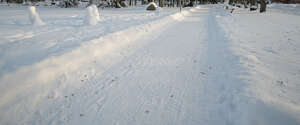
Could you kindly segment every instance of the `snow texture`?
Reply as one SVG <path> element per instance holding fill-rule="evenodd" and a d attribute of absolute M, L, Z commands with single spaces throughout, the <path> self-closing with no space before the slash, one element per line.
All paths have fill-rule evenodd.
<path fill-rule="evenodd" d="M 41 25 L 45 25 L 45 23 L 40 19 L 39 15 L 36 11 L 36 10 L 35 6 L 30 6 L 29 8 L 28 6 L 29 14 L 29 19 L 32 25 L 38 26 Z"/>

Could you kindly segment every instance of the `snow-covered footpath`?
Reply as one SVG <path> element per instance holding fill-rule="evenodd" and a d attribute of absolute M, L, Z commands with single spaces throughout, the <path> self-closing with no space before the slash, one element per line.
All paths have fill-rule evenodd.
<path fill-rule="evenodd" d="M 255 124 L 290 125 L 300 125 L 300 49 L 300 26 L 299 22 L 300 16 L 289 11 L 282 5 L 269 6 L 269 11 L 265 13 L 250 12 L 244 9 L 237 9 L 231 14 L 220 5 L 207 5 L 184 9 L 180 14 L 176 8 L 166 8 L 151 12 L 147 12 L 144 7 L 100 10 L 100 22 L 90 21 L 92 25 L 86 25 L 86 9 L 35 8 L 45 25 L 32 25 L 28 19 L 27 8 L 0 6 L 0 124 L 10 125 L 19 124 L 111 124 L 152 124 L 172 125 L 178 124 L 251 125 Z"/>
<path fill-rule="evenodd" d="M 182 20 L 184 15 L 188 13 L 186 10 L 179 14 L 179 9 L 167 9 L 154 12 L 146 12 L 143 7 L 137 8 L 129 8 L 121 10 L 107 10 L 103 11 L 103 21 L 92 27 L 85 24 L 85 10 L 76 9 L 74 10 L 57 10 L 52 13 L 53 9 L 44 8 L 40 8 L 40 14 L 47 17 L 40 16 L 46 21 L 47 25 L 38 27 L 32 26 L 25 13 L 27 8 L 15 9 L 17 8 L 1 8 L 9 11 L 1 11 L 5 15 L 16 14 L 20 13 L 19 19 L 12 16 L 7 16 L 13 19 L 5 18 L 1 20 L 4 27 L 1 36 L 3 36 L 1 42 L 1 78 L 0 82 L 1 96 L 0 108 L 3 113 L 0 120 L 7 124 L 14 123 L 24 123 L 37 120 L 32 118 L 36 111 L 41 112 L 37 107 L 46 100 L 51 98 L 64 97 L 79 88 L 88 77 L 102 74 L 102 73 L 137 49 L 136 45 L 132 47 L 130 45 L 139 38 L 144 37 L 144 35 L 151 35 L 154 29 L 159 29 L 167 24 L 170 25 L 174 22 Z M 62 17 L 61 22 L 59 18 L 60 15 L 59 11 L 68 12 L 62 16 L 67 16 L 72 15 L 69 17 Z M 65 83 L 61 81 L 68 77 L 72 80 Z M 20 111 L 17 107 L 22 106 L 21 110 L 16 116 L 15 111 Z M 15 117 L 13 122 L 10 117 Z M 47 19 L 46 17 L 51 18 L 55 19 Z M 84 71 L 84 76 L 81 75 Z"/>

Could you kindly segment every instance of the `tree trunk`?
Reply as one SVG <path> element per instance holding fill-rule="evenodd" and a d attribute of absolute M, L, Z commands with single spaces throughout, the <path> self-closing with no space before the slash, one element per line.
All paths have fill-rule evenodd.
<path fill-rule="evenodd" d="M 94 0 L 89 0 L 89 5 L 94 4 Z"/>
<path fill-rule="evenodd" d="M 256 0 L 250 0 L 250 5 L 253 5 L 251 6 L 256 5 Z"/>
<path fill-rule="evenodd" d="M 78 0 L 73 0 L 74 7 L 78 7 Z"/>
<path fill-rule="evenodd" d="M 164 5 L 163 4 L 163 0 L 159 0 L 159 7 L 163 7 Z"/>
<path fill-rule="evenodd" d="M 265 0 L 261 0 L 260 3 L 261 7 L 260 5 L 260 13 L 267 11 L 266 10 L 266 1 Z"/>

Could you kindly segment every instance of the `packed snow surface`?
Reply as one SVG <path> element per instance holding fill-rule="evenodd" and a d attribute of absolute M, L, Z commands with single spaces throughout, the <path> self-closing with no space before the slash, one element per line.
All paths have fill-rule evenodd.
<path fill-rule="evenodd" d="M 236 8 L 233 13 L 224 9 L 224 5 L 203 5 L 192 8 L 186 8 L 180 13 L 178 8 L 164 8 L 158 12 L 148 12 L 142 7 L 133 7 L 117 9 L 100 9 L 99 22 L 92 25 L 86 25 L 86 9 L 82 8 L 68 8 L 70 9 L 39 7 L 38 12 L 43 20 L 47 25 L 32 26 L 25 7 L 17 6 L 0 6 L 0 124 L 6 125 L 25 124 L 40 124 L 101 125 L 184 125 L 300 125 L 300 32 L 299 15 L 285 8 L 283 4 L 269 5 L 266 13 L 251 12 L 247 9 Z M 97 18 L 95 7 L 90 7 L 90 14 Z"/>

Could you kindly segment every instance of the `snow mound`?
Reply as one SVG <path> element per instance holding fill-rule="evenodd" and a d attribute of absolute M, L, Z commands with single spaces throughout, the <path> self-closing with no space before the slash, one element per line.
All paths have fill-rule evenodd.
<path fill-rule="evenodd" d="M 172 17 L 173 19 L 178 21 L 182 21 L 185 17 L 186 16 L 190 14 L 190 12 L 186 10 L 182 11 L 182 12 L 171 15 L 171 19 Z M 190 11 L 192 12 L 191 9 Z"/>
<path fill-rule="evenodd" d="M 100 18 L 98 9 L 96 5 L 91 5 L 91 6 L 93 9 L 93 13 L 94 15 L 98 22 L 99 20 L 100 22 Z"/>
<path fill-rule="evenodd" d="M 91 5 L 87 7 L 87 14 L 85 19 L 85 23 L 88 25 L 96 25 L 100 19 L 98 8 L 94 5 Z"/>
<path fill-rule="evenodd" d="M 45 24 L 40 18 L 37 12 L 36 13 L 36 8 L 33 6 L 31 6 L 27 9 L 29 9 L 29 19 L 32 25 L 45 25 Z"/>

